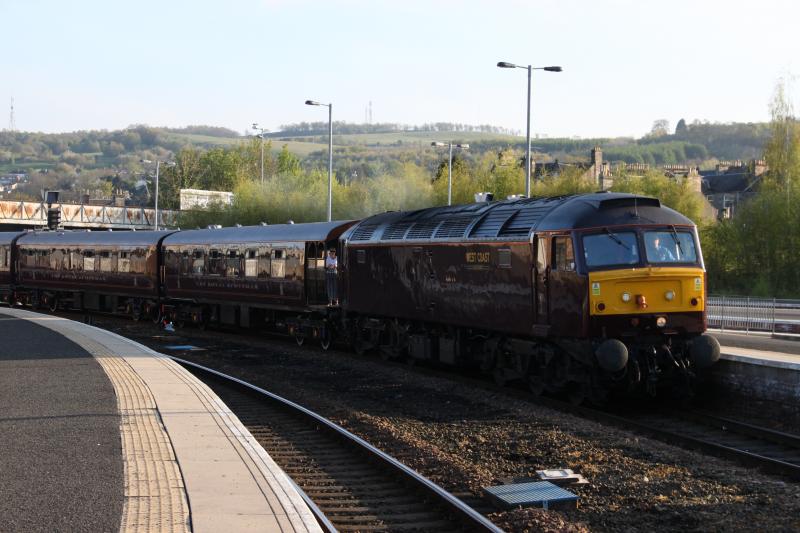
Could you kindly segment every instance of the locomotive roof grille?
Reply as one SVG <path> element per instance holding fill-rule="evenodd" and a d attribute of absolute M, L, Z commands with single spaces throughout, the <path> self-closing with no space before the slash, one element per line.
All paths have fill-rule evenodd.
<path fill-rule="evenodd" d="M 437 207 L 404 212 L 389 212 L 375 215 L 358 224 L 349 238 L 354 241 L 389 241 L 486 240 L 527 240 L 532 232 L 575 229 L 630 223 L 634 216 L 638 223 L 693 225 L 692 221 L 680 214 L 662 205 L 658 199 L 622 193 L 605 192 L 545 198 L 528 198 L 487 203 Z"/>
<path fill-rule="evenodd" d="M 415 223 L 408 232 L 406 237 L 409 239 L 430 239 L 436 229 L 440 224 L 441 220 L 429 220 Z"/>
<path fill-rule="evenodd" d="M 472 222 L 473 222 L 474 218 L 462 217 L 464 218 L 457 218 L 447 219 L 443 221 L 434 234 L 434 239 L 463 238 L 465 233 L 465 232 Z"/>
<path fill-rule="evenodd" d="M 402 222 L 396 222 L 387 227 L 384 231 L 381 238 L 383 240 L 400 240 L 404 238 L 407 230 L 412 226 L 412 222 L 400 221 Z"/>
<path fill-rule="evenodd" d="M 357 227 L 352 236 L 350 240 L 357 241 L 366 241 L 370 240 L 373 236 L 376 230 L 380 225 L 380 223 L 374 223 L 370 224 L 362 224 Z"/>

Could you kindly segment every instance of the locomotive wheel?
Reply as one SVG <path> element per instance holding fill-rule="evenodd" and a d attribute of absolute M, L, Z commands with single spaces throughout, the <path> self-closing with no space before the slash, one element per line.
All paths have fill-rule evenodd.
<path fill-rule="evenodd" d="M 369 351 L 370 345 L 359 336 L 354 339 L 353 344 L 353 348 L 357 355 L 363 356 Z"/>
<path fill-rule="evenodd" d="M 303 336 L 295 335 L 295 340 L 298 346 L 303 346 L 305 342 L 305 337 Z"/>
<path fill-rule="evenodd" d="M 59 305 L 58 299 L 56 295 L 54 295 L 48 298 L 48 308 L 50 312 L 56 312 L 58 308 L 58 303 Z"/>
<path fill-rule="evenodd" d="M 332 344 L 332 335 L 326 328 L 323 333 L 320 337 L 320 346 L 324 351 L 328 351 Z"/>
<path fill-rule="evenodd" d="M 527 379 L 527 384 L 529 389 L 532 394 L 538 397 L 542 395 L 544 391 L 544 383 L 540 377 L 535 375 L 530 375 Z"/>
<path fill-rule="evenodd" d="M 501 387 L 505 387 L 508 381 L 505 374 L 504 370 L 500 367 L 496 367 L 492 373 L 495 384 Z"/>
<path fill-rule="evenodd" d="M 143 317 L 143 311 L 141 302 L 136 301 L 129 304 L 130 308 L 129 312 L 132 320 L 139 322 Z"/>

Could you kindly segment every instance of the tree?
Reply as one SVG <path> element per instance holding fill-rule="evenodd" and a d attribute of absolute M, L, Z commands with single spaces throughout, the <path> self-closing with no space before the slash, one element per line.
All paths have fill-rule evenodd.
<path fill-rule="evenodd" d="M 677 124 L 676 126 L 675 133 L 675 137 L 684 136 L 687 134 L 688 130 L 685 120 L 682 117 Z"/>
<path fill-rule="evenodd" d="M 659 119 L 654 121 L 649 137 L 659 137 L 664 136 L 669 134 L 670 126 L 668 120 L 664 119 Z"/>

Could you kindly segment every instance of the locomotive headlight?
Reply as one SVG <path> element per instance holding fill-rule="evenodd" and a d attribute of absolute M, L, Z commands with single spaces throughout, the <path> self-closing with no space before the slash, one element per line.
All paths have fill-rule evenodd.
<path fill-rule="evenodd" d="M 675 298 L 675 294 L 674 291 L 670 290 L 665 293 L 665 297 L 667 301 L 671 301 Z"/>
<path fill-rule="evenodd" d="M 622 301 L 624 302 L 628 302 L 631 300 L 631 296 L 630 293 L 627 292 L 623 292 L 621 296 Z"/>
<path fill-rule="evenodd" d="M 656 325 L 660 328 L 664 328 L 667 322 L 667 321 L 666 317 L 660 316 L 656 318 Z"/>

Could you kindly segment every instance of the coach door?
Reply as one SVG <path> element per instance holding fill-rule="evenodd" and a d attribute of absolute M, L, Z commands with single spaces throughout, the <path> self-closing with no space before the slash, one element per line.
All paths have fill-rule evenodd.
<path fill-rule="evenodd" d="M 325 245 L 321 242 L 308 242 L 306 246 L 305 278 L 306 282 L 307 304 L 324 304 L 327 302 L 325 282 Z"/>
<path fill-rule="evenodd" d="M 535 324 L 533 330 L 534 335 L 546 335 L 549 329 L 550 320 L 549 313 L 549 281 L 550 269 L 548 237 L 543 235 L 537 235 L 534 240 L 534 245 L 533 256 L 535 259 L 533 270 L 533 307 L 535 311 Z"/>

